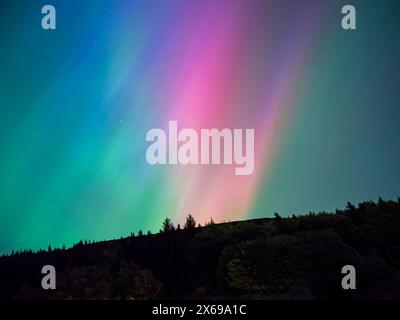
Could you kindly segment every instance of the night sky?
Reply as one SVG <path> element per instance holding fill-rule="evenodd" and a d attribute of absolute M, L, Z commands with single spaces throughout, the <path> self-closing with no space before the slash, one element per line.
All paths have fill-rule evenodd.
<path fill-rule="evenodd" d="M 44 31 L 41 27 L 43 1 L 15 0 L 0 5 L 0 254 L 19 249 L 71 245 L 82 239 L 95 240 L 118 238 L 138 229 L 157 231 L 166 215 L 178 223 L 190 212 L 202 225 L 212 217 L 216 222 L 272 216 L 275 211 L 285 215 L 341 208 L 349 201 L 356 203 L 364 200 L 400 197 L 400 2 L 385 0 L 342 1 L 242 0 L 153 0 L 133 1 L 79 0 L 47 1 L 57 8 L 57 29 Z M 176 120 L 181 128 L 255 128 L 255 170 L 252 176 L 235 176 L 231 166 L 150 166 L 146 161 L 146 132 L 152 128 L 166 128 L 169 120 Z M 341 7 L 346 4 L 355 5 L 357 12 L 357 30 L 345 31 L 341 28 Z"/>

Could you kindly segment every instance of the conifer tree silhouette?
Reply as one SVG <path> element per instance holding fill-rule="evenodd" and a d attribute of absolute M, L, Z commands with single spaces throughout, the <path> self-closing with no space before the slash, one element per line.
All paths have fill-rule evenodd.
<path fill-rule="evenodd" d="M 189 214 L 186 219 L 185 225 L 184 228 L 187 229 L 194 229 L 196 226 L 196 222 L 194 218 L 191 214 Z"/>
<path fill-rule="evenodd" d="M 162 227 L 162 232 L 167 233 L 165 232 L 170 232 L 175 230 L 174 226 L 170 218 L 167 217 L 163 222 Z"/>

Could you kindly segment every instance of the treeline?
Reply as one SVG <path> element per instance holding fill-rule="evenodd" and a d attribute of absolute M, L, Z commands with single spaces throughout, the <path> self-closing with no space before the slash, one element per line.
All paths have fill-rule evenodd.
<path fill-rule="evenodd" d="M 323 212 L 285 218 L 275 212 L 274 218 L 217 224 L 212 220 L 204 227 L 197 225 L 193 216 L 189 215 L 183 227 L 174 225 L 169 218 L 164 219 L 159 234 L 139 232 L 128 237 L 116 240 L 93 243 L 81 241 L 70 249 L 63 248 L 37 252 L 27 251 L 0 257 L 0 299 L 234 299 L 238 298 L 257 299 L 400 299 L 400 201 L 386 201 L 380 198 L 377 202 L 369 201 L 355 205 L 348 203 L 345 209 L 330 213 Z M 41 267 L 48 264 L 55 266 L 57 273 L 57 289 L 45 291 L 41 287 Z M 341 269 L 344 265 L 353 265 L 357 272 L 357 290 L 343 290 Z"/>

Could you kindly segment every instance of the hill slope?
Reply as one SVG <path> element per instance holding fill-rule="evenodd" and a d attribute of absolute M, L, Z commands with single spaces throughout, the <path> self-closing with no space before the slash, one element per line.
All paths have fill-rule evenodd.
<path fill-rule="evenodd" d="M 345 210 L 332 213 L 309 214 L 305 216 L 283 218 L 276 214 L 275 219 L 264 219 L 209 225 L 205 227 L 166 231 L 155 235 L 140 236 L 88 244 L 80 242 L 72 248 L 35 252 L 28 251 L 0 258 L 0 299 L 215 299 L 233 299 L 237 298 L 260 299 L 396 299 L 400 298 L 400 202 L 379 200 L 377 203 L 365 202 L 355 206 L 349 203 Z M 45 265 L 54 265 L 57 271 L 57 289 L 44 291 L 41 287 L 41 268 Z M 357 272 L 357 290 L 343 290 L 341 286 L 343 276 L 341 272 L 343 265 L 353 265 Z"/>

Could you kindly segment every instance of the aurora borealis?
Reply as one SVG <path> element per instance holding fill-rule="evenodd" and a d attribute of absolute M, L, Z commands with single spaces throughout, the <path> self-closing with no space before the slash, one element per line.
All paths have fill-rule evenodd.
<path fill-rule="evenodd" d="M 16 249 L 71 245 L 82 239 L 99 240 L 117 238 L 139 229 L 157 231 L 166 215 L 176 222 L 181 222 L 189 212 L 202 224 L 212 217 L 216 222 L 270 216 L 276 211 L 283 215 L 343 207 L 347 201 L 355 202 L 379 197 L 394 198 L 400 195 L 400 1 L 227 0 L 49 1 L 57 8 L 57 29 L 45 31 L 40 27 L 42 2 L 18 0 L 0 4 L 0 254 Z M 235 176 L 230 166 L 149 166 L 146 160 L 146 133 L 150 128 L 166 127 L 171 119 L 189 128 L 255 128 L 255 169 L 251 176 Z M 340 8 L 349 2 L 357 8 L 357 31 L 342 31 Z"/>

